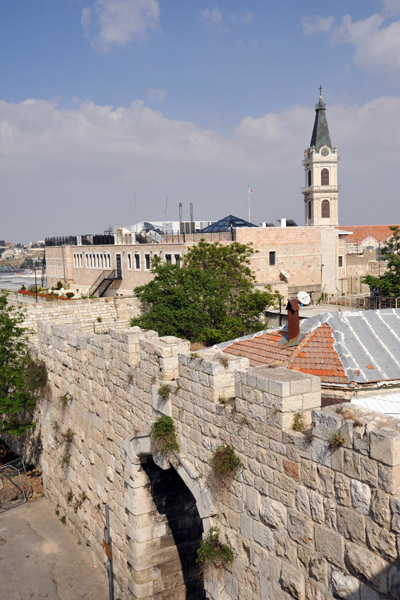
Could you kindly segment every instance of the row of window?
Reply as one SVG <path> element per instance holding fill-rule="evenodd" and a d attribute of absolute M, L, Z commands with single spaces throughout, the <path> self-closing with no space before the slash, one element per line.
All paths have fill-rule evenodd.
<path fill-rule="evenodd" d="M 321 170 L 321 186 L 325 186 L 329 185 L 329 171 L 326 167 Z M 312 186 L 312 172 L 310 169 L 308 172 L 308 186 Z"/>
<path fill-rule="evenodd" d="M 330 218 L 330 204 L 329 200 L 325 199 L 324 199 L 321 204 L 321 217 L 324 218 Z M 308 219 L 311 220 L 312 218 L 312 201 L 308 201 Z"/>
<path fill-rule="evenodd" d="M 87 268 L 111 269 L 111 255 L 103 253 L 89 253 L 85 255 L 82 253 L 73 253 L 73 263 L 75 268 L 81 268 L 85 266 Z M 141 270 L 142 262 L 142 258 L 140 254 L 136 253 L 134 254 L 128 253 L 126 263 L 128 270 Z M 164 259 L 167 264 L 175 264 L 180 266 L 181 262 L 181 254 L 165 254 Z M 144 254 L 144 270 L 150 270 L 151 266 L 151 254 Z M 116 262 L 119 262 L 119 266 L 121 266 L 121 254 L 117 254 Z M 158 256 L 154 252 L 153 257 Z"/>
<path fill-rule="evenodd" d="M 74 253 L 73 256 L 74 267 L 79 268 L 84 266 L 87 268 L 111 269 L 111 255 L 101 253 L 97 254 L 93 253 L 84 255 L 81 253 Z"/>

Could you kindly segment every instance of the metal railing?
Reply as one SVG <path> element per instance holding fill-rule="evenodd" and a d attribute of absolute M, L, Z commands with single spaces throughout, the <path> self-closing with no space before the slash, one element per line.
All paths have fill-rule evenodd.
<path fill-rule="evenodd" d="M 27 475 L 24 462 L 22 459 L 18 458 L 4 465 L 0 466 L 0 513 L 26 502 L 31 490 L 29 479 Z"/>
<path fill-rule="evenodd" d="M 374 310 L 386 308 L 400 308 L 400 297 L 364 296 L 350 295 L 338 296 L 327 294 L 323 294 L 323 299 L 324 303 L 334 304 L 343 307 L 353 308 L 361 310 Z"/>
<path fill-rule="evenodd" d="M 102 271 L 89 289 L 88 295 L 90 296 L 94 295 L 94 294 L 104 280 L 107 279 L 111 278 L 113 273 L 116 271 L 112 270 L 105 270 L 103 271 Z"/>

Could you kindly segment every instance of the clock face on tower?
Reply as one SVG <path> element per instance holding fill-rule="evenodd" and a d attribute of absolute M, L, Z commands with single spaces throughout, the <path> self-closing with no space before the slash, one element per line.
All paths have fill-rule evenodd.
<path fill-rule="evenodd" d="M 325 147 L 323 149 L 322 147 L 321 153 L 323 156 L 327 156 L 329 153 L 329 149 Z"/>

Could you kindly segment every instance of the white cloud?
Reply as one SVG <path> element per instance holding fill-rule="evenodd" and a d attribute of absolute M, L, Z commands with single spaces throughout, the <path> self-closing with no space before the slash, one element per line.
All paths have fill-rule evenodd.
<path fill-rule="evenodd" d="M 85 35 L 95 49 L 101 51 L 107 51 L 114 45 L 123 45 L 131 41 L 142 41 L 152 31 L 156 29 L 159 23 L 160 15 L 160 9 L 158 0 L 95 0 L 92 6 L 83 8 L 81 18 L 81 22 L 84 29 Z"/>
<path fill-rule="evenodd" d="M 216 25 L 220 25 L 221 24 L 223 19 L 222 14 L 219 8 L 215 7 L 211 9 L 210 8 L 204 9 L 201 11 L 201 15 L 204 22 L 208 24 Z"/>
<path fill-rule="evenodd" d="M 251 12 L 251 11 L 247 11 L 243 14 L 237 14 L 235 13 L 231 14 L 229 18 L 234 22 L 237 23 L 242 23 L 249 24 L 253 21 L 254 17 L 254 13 Z"/>
<path fill-rule="evenodd" d="M 178 202 L 183 202 L 185 212 L 190 202 L 194 203 L 196 219 L 216 219 L 230 213 L 247 217 L 247 187 L 249 180 L 256 191 L 251 203 L 255 221 L 273 221 L 285 215 L 303 224 L 303 201 L 300 191 L 304 178 L 302 164 L 303 152 L 310 141 L 314 115 L 313 107 L 293 106 L 279 113 L 268 113 L 260 118 L 244 117 L 228 138 L 185 121 L 171 120 L 137 100 L 128 107 L 97 106 L 89 101 L 63 110 L 54 102 L 30 99 L 20 103 L 0 102 L 0 176 L 3 208 L 0 226 L 0 238 L 21 241 L 47 236 L 102 231 L 109 224 L 129 224 L 135 221 L 134 198 L 136 193 L 139 220 L 162 219 L 166 195 L 170 198 L 168 219 L 178 216 Z M 361 106 L 328 106 L 328 119 L 333 142 L 339 146 L 339 177 L 342 188 L 340 199 L 340 222 L 345 225 L 353 223 L 390 223 L 398 221 L 397 192 L 398 157 L 400 152 L 400 132 L 394 128 L 400 109 L 400 97 L 384 97 Z"/>
<path fill-rule="evenodd" d="M 155 88 L 150 88 L 147 92 L 148 98 L 154 101 L 162 102 L 165 100 L 166 94 L 166 90 Z"/>
<path fill-rule="evenodd" d="M 314 16 L 307 16 L 302 19 L 300 23 L 301 26 L 305 35 L 310 35 L 316 33 L 325 33 L 331 30 L 333 25 L 334 20 L 332 16 L 325 18 L 318 15 Z"/>
<path fill-rule="evenodd" d="M 400 21 L 395 21 L 387 25 L 383 24 L 384 20 L 383 15 L 375 14 L 365 19 L 354 22 L 350 15 L 346 15 L 343 19 L 341 24 L 335 34 L 332 40 L 345 42 L 353 44 L 355 48 L 354 57 L 354 62 L 359 66 L 366 69 L 383 69 L 389 73 L 398 74 L 400 66 Z"/>
<path fill-rule="evenodd" d="M 398 14 L 400 13 L 400 0 L 382 0 L 382 3 L 384 8 L 388 13 L 393 15 Z"/>
<path fill-rule="evenodd" d="M 400 0 L 382 0 L 382 13 L 373 14 L 364 19 L 354 20 L 350 14 L 344 16 L 340 25 L 335 27 L 333 17 L 322 18 L 321 16 L 304 17 L 300 24 L 305 35 L 311 35 L 317 33 L 330 33 L 330 41 L 352 44 L 355 48 L 353 59 L 356 65 L 365 69 L 382 70 L 394 76 L 398 79 L 400 66 L 400 20 L 387 22 L 400 12 Z"/>

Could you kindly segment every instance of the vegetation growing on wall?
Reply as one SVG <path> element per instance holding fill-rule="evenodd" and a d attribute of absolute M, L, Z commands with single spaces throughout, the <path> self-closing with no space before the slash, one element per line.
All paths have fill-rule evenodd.
<path fill-rule="evenodd" d="M 159 335 L 171 335 L 187 339 L 193 342 L 216 343 L 263 329 L 265 325 L 260 316 L 268 306 L 275 305 L 280 295 L 267 286 L 264 291 L 255 290 L 255 278 L 250 268 L 250 258 L 254 252 L 251 246 L 235 242 L 231 244 L 209 243 L 201 241 L 188 251 L 183 260 L 183 267 L 165 263 L 158 257 L 153 260 L 152 265 L 153 280 L 145 285 L 134 289 L 141 302 L 145 312 L 142 316 L 132 319 L 131 324 L 158 331 Z"/>
<path fill-rule="evenodd" d="M 7 303 L 7 294 L 3 292 L 0 296 L 0 434 L 8 433 L 14 436 L 21 436 L 27 429 L 32 427 L 32 414 L 41 390 L 45 387 L 47 380 L 47 372 L 44 364 L 34 360 L 29 354 L 28 339 L 29 331 L 23 324 L 25 316 L 22 310 Z"/>
<path fill-rule="evenodd" d="M 152 425 L 150 431 L 150 436 L 155 442 L 155 444 L 159 452 L 163 454 L 167 454 L 172 451 L 180 452 L 180 447 L 177 438 L 176 430 L 174 422 L 172 418 L 168 416 L 160 416 Z"/>
<path fill-rule="evenodd" d="M 242 461 L 232 446 L 223 445 L 217 447 L 211 458 L 211 465 L 214 472 L 214 478 L 217 483 L 230 484 L 237 474 L 243 467 Z"/>
<path fill-rule="evenodd" d="M 211 566 L 217 568 L 226 566 L 233 561 L 234 557 L 233 550 L 227 545 L 222 543 L 219 538 L 219 528 L 214 526 L 210 528 L 210 530 L 206 537 L 200 542 L 200 546 L 197 551 L 197 558 L 196 562 L 204 567 Z"/>
<path fill-rule="evenodd" d="M 159 396 L 165 400 L 167 400 L 169 397 L 171 392 L 170 387 L 166 384 L 164 384 L 159 387 L 158 392 Z"/>

